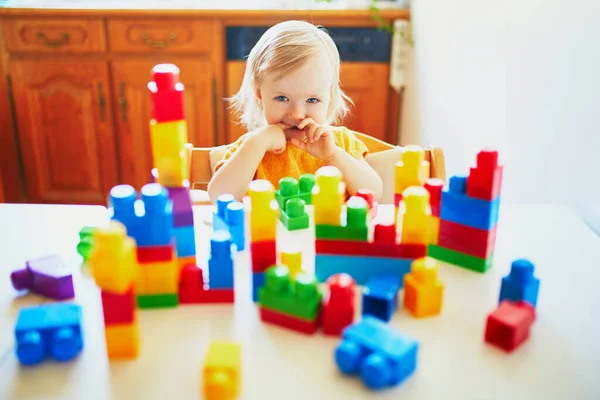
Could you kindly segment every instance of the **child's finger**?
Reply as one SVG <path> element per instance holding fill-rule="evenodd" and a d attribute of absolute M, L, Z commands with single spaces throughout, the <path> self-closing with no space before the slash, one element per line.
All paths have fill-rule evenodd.
<path fill-rule="evenodd" d="M 316 123 L 314 123 L 310 125 L 310 127 L 309 134 L 306 136 L 310 138 L 310 142 L 313 143 L 317 140 L 316 135 L 318 131 L 319 127 Z"/>
<path fill-rule="evenodd" d="M 297 138 L 292 138 L 290 141 L 290 143 L 294 146 L 299 148 L 302 150 L 306 151 L 307 147 L 307 144 L 301 140 Z"/>
<path fill-rule="evenodd" d="M 306 126 L 311 123 L 314 123 L 314 120 L 311 118 L 304 118 L 298 125 L 298 129 L 304 129 L 305 127 Z"/>

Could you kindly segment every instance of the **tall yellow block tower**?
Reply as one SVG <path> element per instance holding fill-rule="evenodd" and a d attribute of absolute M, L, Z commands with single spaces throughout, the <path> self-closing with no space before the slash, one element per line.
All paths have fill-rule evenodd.
<path fill-rule="evenodd" d="M 316 182 L 313 188 L 312 195 L 312 202 L 314 209 L 314 225 L 326 225 L 341 226 L 342 222 L 342 209 L 344 202 L 345 186 L 341 172 L 338 168 L 331 166 L 325 166 L 320 168 L 316 173 Z"/>

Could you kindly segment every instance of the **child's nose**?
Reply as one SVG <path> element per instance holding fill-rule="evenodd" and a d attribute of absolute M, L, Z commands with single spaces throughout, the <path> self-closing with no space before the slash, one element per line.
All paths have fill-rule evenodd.
<path fill-rule="evenodd" d="M 303 108 L 298 106 L 295 106 L 291 109 L 290 114 L 290 119 L 291 119 L 298 122 L 297 123 L 301 122 L 305 117 L 305 113 Z"/>

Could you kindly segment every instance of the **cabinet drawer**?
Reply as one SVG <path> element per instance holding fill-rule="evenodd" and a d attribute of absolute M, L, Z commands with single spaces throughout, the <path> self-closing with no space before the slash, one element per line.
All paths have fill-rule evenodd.
<path fill-rule="evenodd" d="M 109 41 L 112 52 L 131 53 L 166 52 L 171 53 L 209 53 L 211 49 L 211 44 L 213 33 L 213 24 L 209 21 L 156 19 L 150 20 L 108 20 Z"/>
<path fill-rule="evenodd" d="M 11 52 L 26 52 L 75 53 L 84 53 L 101 52 L 106 49 L 106 44 L 102 20 L 98 19 L 28 19 L 6 19 L 2 21 L 2 31 L 7 49 Z"/>

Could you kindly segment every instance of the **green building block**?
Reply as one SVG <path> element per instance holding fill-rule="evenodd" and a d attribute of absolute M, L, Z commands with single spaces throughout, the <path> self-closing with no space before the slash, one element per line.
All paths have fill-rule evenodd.
<path fill-rule="evenodd" d="M 93 235 L 97 227 L 92 227 L 86 226 L 79 231 L 79 235 L 80 241 L 77 246 L 77 251 L 82 257 L 85 263 L 88 259 L 93 246 Z"/>
<path fill-rule="evenodd" d="M 288 200 L 286 204 L 286 211 L 282 210 L 279 214 L 280 220 L 289 231 L 295 230 L 306 229 L 309 227 L 309 217 L 305 210 L 305 202 L 301 198 L 297 197 Z"/>
<path fill-rule="evenodd" d="M 265 273 L 265 283 L 259 290 L 259 304 L 268 309 L 296 317 L 311 321 L 316 319 L 320 311 L 322 295 L 315 277 L 303 272 L 297 274 L 294 281 L 292 280 L 287 266 L 272 266 Z"/>
<path fill-rule="evenodd" d="M 459 252 L 436 245 L 430 244 L 428 247 L 428 256 L 429 256 L 438 260 L 444 262 L 468 269 L 477 272 L 484 273 L 491 267 L 493 259 L 493 254 L 486 259 L 481 258 Z"/>
<path fill-rule="evenodd" d="M 178 294 L 169 294 L 147 295 L 137 295 L 137 306 L 141 309 L 163 308 L 176 307 L 179 303 L 178 298 Z"/>
<path fill-rule="evenodd" d="M 342 226 L 328 225 L 315 225 L 315 234 L 317 239 L 344 240 L 367 241 L 369 232 L 368 219 L 368 205 L 365 199 L 361 197 L 353 196 L 348 201 L 346 205 L 346 213 L 345 220 L 342 221 Z"/>
<path fill-rule="evenodd" d="M 291 177 L 282 178 L 279 182 L 279 189 L 276 191 L 275 196 L 281 210 L 286 211 L 287 203 L 289 199 L 298 198 L 304 200 L 305 204 L 311 204 L 313 187 L 316 181 L 316 176 L 312 174 L 304 174 L 300 176 L 299 181 Z"/>

